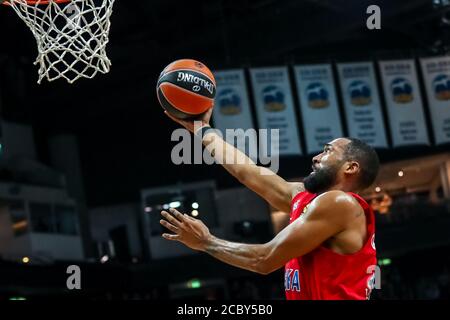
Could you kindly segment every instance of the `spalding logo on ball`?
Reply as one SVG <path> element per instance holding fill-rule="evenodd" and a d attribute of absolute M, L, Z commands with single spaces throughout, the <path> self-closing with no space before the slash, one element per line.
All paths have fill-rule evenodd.
<path fill-rule="evenodd" d="M 157 84 L 157 97 L 162 107 L 171 114 L 176 117 L 182 119 L 193 118 L 205 112 L 213 107 L 216 90 L 216 83 L 212 72 L 201 62 L 190 59 L 183 59 L 172 62 L 160 74 Z"/>

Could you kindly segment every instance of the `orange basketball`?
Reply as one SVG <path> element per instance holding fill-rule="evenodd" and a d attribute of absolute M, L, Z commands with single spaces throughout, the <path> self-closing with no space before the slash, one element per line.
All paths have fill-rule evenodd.
<path fill-rule="evenodd" d="M 214 99 L 216 92 L 216 85 L 214 77 L 211 71 L 202 63 L 198 61 L 190 59 L 181 59 L 173 62 L 163 69 L 159 77 L 157 84 L 157 93 L 158 99 L 162 107 L 177 118 L 184 119 L 195 117 L 205 112 L 213 106 Z"/>

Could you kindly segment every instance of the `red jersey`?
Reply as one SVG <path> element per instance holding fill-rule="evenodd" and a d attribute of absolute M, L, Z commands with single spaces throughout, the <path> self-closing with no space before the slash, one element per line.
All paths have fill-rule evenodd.
<path fill-rule="evenodd" d="M 376 265 L 377 265 L 375 242 L 375 223 L 373 211 L 366 201 L 356 194 L 348 193 L 358 200 L 365 212 L 368 235 L 365 245 L 356 253 L 343 255 L 321 246 L 302 256 L 291 260 L 285 265 L 285 291 L 287 300 L 330 300 L 353 299 L 362 300 L 370 298 L 370 293 L 374 286 Z M 291 207 L 290 224 L 306 212 L 308 206 L 317 195 L 307 192 L 299 192 L 292 201 Z"/>

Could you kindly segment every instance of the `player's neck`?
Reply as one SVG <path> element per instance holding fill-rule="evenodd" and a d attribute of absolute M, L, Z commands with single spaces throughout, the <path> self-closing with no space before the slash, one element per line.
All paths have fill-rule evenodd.
<path fill-rule="evenodd" d="M 340 182 L 335 184 L 326 190 L 325 190 L 319 193 L 322 193 L 334 190 L 339 190 L 345 192 L 352 192 L 356 193 L 358 192 L 351 184 L 343 182 Z"/>

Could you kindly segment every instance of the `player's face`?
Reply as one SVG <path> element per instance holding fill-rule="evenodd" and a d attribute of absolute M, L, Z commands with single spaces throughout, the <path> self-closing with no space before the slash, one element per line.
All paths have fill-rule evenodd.
<path fill-rule="evenodd" d="M 313 158 L 312 168 L 313 170 L 308 177 L 304 179 L 305 188 L 310 192 L 317 193 L 325 191 L 333 186 L 337 181 L 340 171 L 343 167 L 345 162 L 344 158 L 345 148 L 349 141 L 343 138 L 339 138 L 332 141 L 324 146 L 324 151 Z"/>

